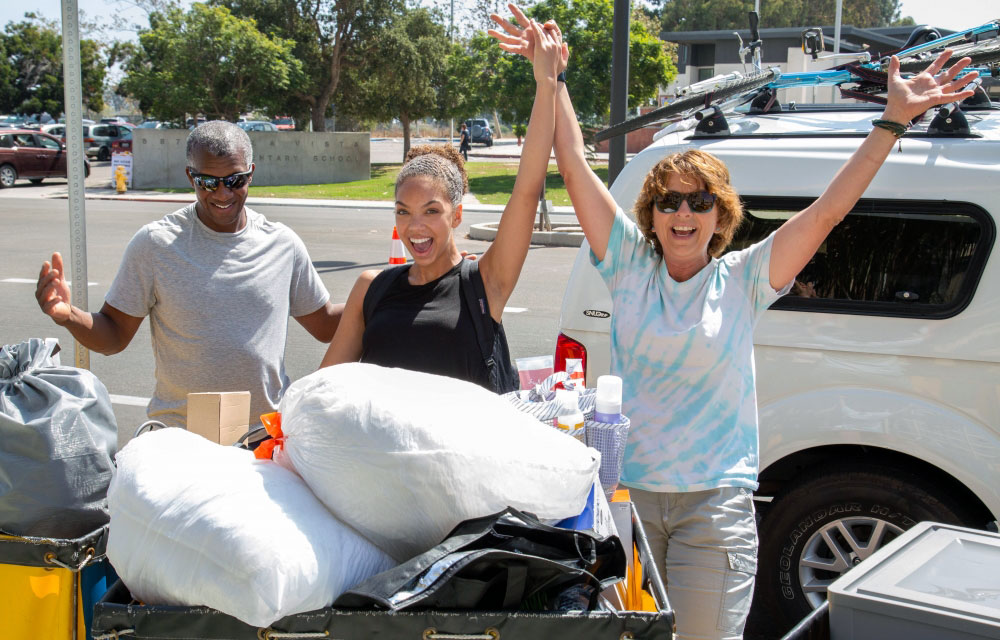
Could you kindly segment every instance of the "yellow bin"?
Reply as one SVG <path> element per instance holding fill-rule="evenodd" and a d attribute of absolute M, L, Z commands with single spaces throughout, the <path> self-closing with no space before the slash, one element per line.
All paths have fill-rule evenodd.
<path fill-rule="evenodd" d="M 96 568 L 104 559 L 107 535 L 107 526 L 79 539 L 67 540 L 12 536 L 0 534 L 0 620 L 4 621 L 4 637 L 62 640 L 87 640 L 90 614 L 93 602 L 93 579 L 81 578 L 87 568 Z"/>

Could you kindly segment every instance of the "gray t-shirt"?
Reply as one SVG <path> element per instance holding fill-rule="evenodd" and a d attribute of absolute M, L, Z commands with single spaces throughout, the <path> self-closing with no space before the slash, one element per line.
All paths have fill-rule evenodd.
<path fill-rule="evenodd" d="M 312 264 L 301 238 L 283 224 L 271 222 L 247 207 L 247 225 L 237 233 L 214 232 L 200 221 L 192 204 L 141 228 L 130 242 L 105 302 L 126 314 L 137 317 L 150 316 L 151 339 L 155 360 L 156 389 L 148 407 L 148 416 L 171 426 L 185 427 L 187 392 L 251 391 L 251 425 L 263 413 L 273 411 L 289 381 L 283 362 L 289 316 L 297 317 L 309 314 L 324 306 L 330 296 Z"/>

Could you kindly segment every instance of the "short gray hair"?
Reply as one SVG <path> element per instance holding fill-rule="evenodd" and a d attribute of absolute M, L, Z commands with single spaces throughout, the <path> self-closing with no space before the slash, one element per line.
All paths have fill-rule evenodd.
<path fill-rule="evenodd" d="M 193 167 L 195 156 L 204 150 L 218 157 L 231 156 L 241 156 L 249 170 L 253 160 L 253 153 L 250 138 L 244 130 L 235 124 L 222 120 L 213 120 L 196 127 L 188 136 L 186 146 L 186 160 L 188 165 Z"/>
<path fill-rule="evenodd" d="M 465 185 L 461 171 L 455 163 L 446 158 L 434 153 L 426 153 L 414 157 L 404 164 L 397 177 L 395 185 L 396 193 L 406 179 L 417 176 L 427 175 L 440 179 L 443 183 L 453 206 L 458 206 L 462 201 L 465 189 Z"/>

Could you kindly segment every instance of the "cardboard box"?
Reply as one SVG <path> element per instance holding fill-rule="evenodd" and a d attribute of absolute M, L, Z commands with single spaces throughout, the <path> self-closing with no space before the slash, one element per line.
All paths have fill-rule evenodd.
<path fill-rule="evenodd" d="M 250 409 L 250 394 L 247 390 L 240 392 L 223 392 L 189 393 L 187 397 L 187 430 L 201 435 L 214 442 L 228 446 L 237 442 L 248 430 Z"/>

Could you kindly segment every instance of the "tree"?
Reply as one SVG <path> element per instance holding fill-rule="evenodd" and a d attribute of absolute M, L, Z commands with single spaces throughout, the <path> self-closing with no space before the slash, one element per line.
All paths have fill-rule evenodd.
<path fill-rule="evenodd" d="M 341 81 L 344 69 L 353 65 L 366 64 L 371 58 L 359 54 L 404 8 L 404 0 L 213 0 L 239 15 L 253 17 L 263 32 L 295 42 L 292 52 L 302 65 L 303 73 L 280 98 L 279 110 L 296 117 L 298 123 L 311 122 L 314 131 L 325 131 L 325 120 Z"/>
<path fill-rule="evenodd" d="M 138 49 L 126 65 L 126 75 L 119 86 L 119 92 L 137 99 L 141 109 L 159 119 L 183 122 L 186 113 L 202 113 L 209 117 L 234 121 L 243 111 L 273 105 L 293 80 L 301 76 L 301 66 L 291 53 L 292 43 L 260 33 L 252 19 L 237 18 L 228 9 L 195 3 L 187 13 L 173 7 L 165 14 L 153 13 L 150 17 L 150 28 L 140 32 Z"/>
<path fill-rule="evenodd" d="M 404 133 L 403 156 L 410 150 L 410 124 L 418 119 L 441 113 L 442 109 L 439 97 L 446 83 L 449 56 L 454 53 L 445 27 L 434 22 L 430 12 L 424 8 L 405 10 L 390 28 L 386 29 L 366 49 L 368 65 L 357 85 L 358 99 L 348 104 L 341 103 L 339 111 L 386 120 L 399 117 Z"/>
<path fill-rule="evenodd" d="M 659 6 L 662 28 L 666 31 L 717 30 L 744 29 L 748 27 L 747 13 L 754 9 L 754 0 L 656 0 L 652 3 Z M 832 25 L 835 21 L 835 0 L 771 0 L 761 4 L 761 27 L 802 27 Z M 858 27 L 882 27 L 907 22 L 900 18 L 900 0 L 844 0 L 842 10 L 842 23 Z"/>
<path fill-rule="evenodd" d="M 64 112 L 64 98 L 62 36 L 56 23 L 44 20 L 29 12 L 23 22 L 8 24 L 0 38 L 0 112 L 35 113 L 48 112 L 54 116 Z M 102 46 L 91 39 L 82 39 L 80 56 L 82 88 L 86 107 L 97 112 L 104 108 L 102 95 L 106 69 L 101 57 Z"/>
<path fill-rule="evenodd" d="M 582 120 L 592 122 L 606 122 L 609 117 L 614 0 L 544 0 L 527 11 L 529 16 L 542 22 L 553 18 L 559 25 L 570 50 L 570 64 L 567 73 L 567 84 L 576 109 Z M 517 122 L 525 122 L 530 114 L 533 95 L 533 76 L 530 64 L 523 58 L 500 52 L 499 47 L 482 33 L 471 40 L 470 48 L 485 67 L 480 75 L 486 98 L 498 106 L 505 118 Z M 643 20 L 635 19 L 630 22 L 629 86 L 629 107 L 636 107 L 656 97 L 659 86 L 669 84 L 677 74 L 671 45 L 660 41 L 655 33 L 651 33 Z"/>

